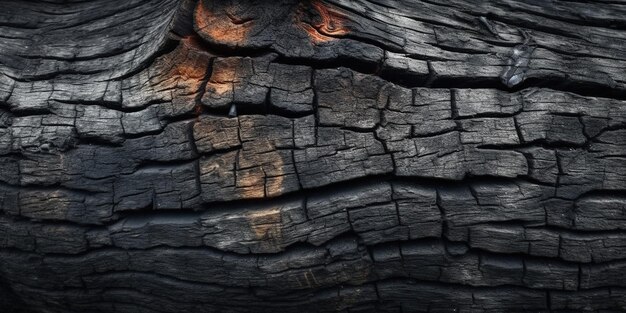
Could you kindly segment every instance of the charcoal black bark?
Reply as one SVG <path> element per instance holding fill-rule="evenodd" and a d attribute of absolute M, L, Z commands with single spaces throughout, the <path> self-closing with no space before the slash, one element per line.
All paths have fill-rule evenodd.
<path fill-rule="evenodd" d="M 616 312 L 626 311 L 626 54 L 626 1 L 526 1 L 278 0 L 141 0 L 29 1 L 7 0 L 0 2 L 0 312 L 108 313 L 151 312 Z"/>

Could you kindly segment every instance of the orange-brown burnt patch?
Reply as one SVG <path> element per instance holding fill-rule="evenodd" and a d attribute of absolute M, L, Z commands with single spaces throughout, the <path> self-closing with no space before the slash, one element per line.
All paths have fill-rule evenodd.
<path fill-rule="evenodd" d="M 192 36 L 188 36 L 180 39 L 179 43 L 174 50 L 159 57 L 147 70 L 145 74 L 148 78 L 149 87 L 145 86 L 136 86 L 144 90 L 150 90 L 151 94 L 157 94 L 162 95 L 161 100 L 171 101 L 175 106 L 178 114 L 194 113 L 195 99 L 203 85 L 203 82 L 206 77 L 210 61 L 213 56 L 199 46 L 197 39 Z"/>
<path fill-rule="evenodd" d="M 349 32 L 344 25 L 345 21 L 345 17 L 337 11 L 332 11 L 320 1 L 313 1 L 312 5 L 319 14 L 321 18 L 321 22 L 313 26 L 322 34 L 330 36 L 340 36 L 345 35 Z"/>
<path fill-rule="evenodd" d="M 258 240 L 262 249 L 272 251 L 277 250 L 277 247 L 283 242 L 282 233 L 283 222 L 282 219 L 282 211 L 278 208 L 271 208 L 253 212 L 246 215 L 247 220 L 256 240 Z"/>
<path fill-rule="evenodd" d="M 222 61 L 218 60 L 214 64 L 211 76 L 206 87 L 206 91 L 211 98 L 232 98 L 234 90 L 234 83 L 238 81 L 237 72 L 238 70 L 236 66 L 233 62 Z"/>
<path fill-rule="evenodd" d="M 239 171 L 237 176 L 236 187 L 240 190 L 242 197 L 246 199 L 253 198 L 261 198 L 278 196 L 284 192 L 283 186 L 284 176 L 284 165 L 283 156 L 268 139 L 259 139 L 254 141 L 253 153 L 248 154 L 245 150 L 240 156 L 240 166 L 246 168 Z"/>
<path fill-rule="evenodd" d="M 207 8 L 206 0 L 200 0 L 197 5 L 194 14 L 194 22 L 198 33 L 204 38 L 213 42 L 229 46 L 238 46 L 243 44 L 248 37 L 253 25 L 253 20 L 241 19 L 237 17 L 233 14 L 229 14 L 228 8 L 219 13 L 213 12 Z"/>
<path fill-rule="evenodd" d="M 190 36 L 181 39 L 179 45 L 173 52 L 166 55 L 162 62 L 162 66 L 167 69 L 160 74 L 152 77 L 154 83 L 165 89 L 176 89 L 183 94 L 190 94 L 198 92 L 203 79 L 205 78 L 212 55 L 202 50 L 198 45 L 196 38 Z"/>
<path fill-rule="evenodd" d="M 216 62 L 215 66 L 214 66 L 210 81 L 212 82 L 226 84 L 231 84 L 237 81 L 237 67 L 235 63 L 226 61 L 224 62 Z"/>
<path fill-rule="evenodd" d="M 314 43 L 321 43 L 334 40 L 349 33 L 349 31 L 345 24 L 346 20 L 344 15 L 325 4 L 319 0 L 315 0 L 310 3 L 310 8 L 314 15 L 313 21 L 307 21 L 304 14 L 301 11 L 297 16 L 296 21 L 299 27 L 303 29 L 309 36 Z"/>

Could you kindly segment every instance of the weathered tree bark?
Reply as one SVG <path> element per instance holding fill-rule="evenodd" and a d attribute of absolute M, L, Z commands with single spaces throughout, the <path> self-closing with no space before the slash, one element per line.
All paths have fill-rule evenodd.
<path fill-rule="evenodd" d="M 217 0 L 5 1 L 0 1 L 0 312 L 614 312 L 626 310 L 626 2 L 622 0 L 583 1 L 377 0 Z"/>

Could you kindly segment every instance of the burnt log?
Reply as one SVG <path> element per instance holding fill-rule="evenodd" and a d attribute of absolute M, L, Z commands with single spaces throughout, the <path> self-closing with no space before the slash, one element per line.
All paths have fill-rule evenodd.
<path fill-rule="evenodd" d="M 378 0 L 156 0 L 0 1 L 0 312 L 106 312 L 618 312 L 626 310 L 626 4 L 621 0 L 578 1 Z"/>

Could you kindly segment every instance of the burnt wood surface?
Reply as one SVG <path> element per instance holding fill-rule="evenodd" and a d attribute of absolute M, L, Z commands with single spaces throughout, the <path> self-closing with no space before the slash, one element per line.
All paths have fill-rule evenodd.
<path fill-rule="evenodd" d="M 604 312 L 626 311 L 626 1 L 333 0 L 315 1 L 155 0 L 5 1 L 0 1 L 0 312 L 56 313 L 111 312 Z"/>

